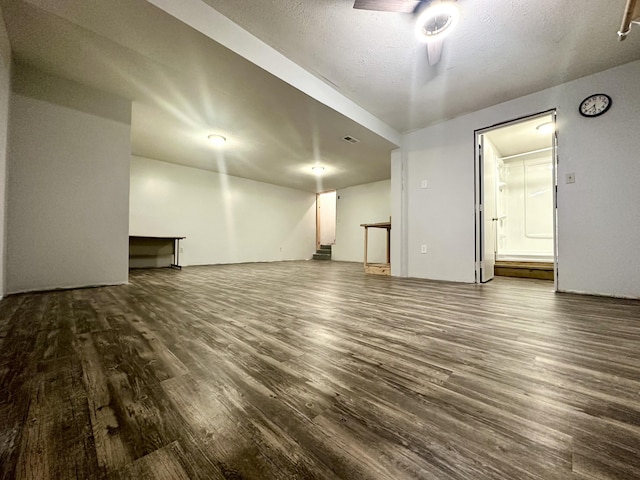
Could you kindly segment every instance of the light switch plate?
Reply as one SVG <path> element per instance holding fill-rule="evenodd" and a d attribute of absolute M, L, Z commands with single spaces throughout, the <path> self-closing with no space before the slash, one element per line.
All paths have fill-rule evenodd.
<path fill-rule="evenodd" d="M 422 189 L 426 189 L 428 184 L 426 179 L 423 179 L 421 182 L 421 187 Z"/>

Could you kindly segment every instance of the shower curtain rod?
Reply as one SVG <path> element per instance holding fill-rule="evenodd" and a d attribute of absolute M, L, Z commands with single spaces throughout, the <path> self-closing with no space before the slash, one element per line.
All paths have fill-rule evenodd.
<path fill-rule="evenodd" d="M 502 157 L 498 157 L 502 160 L 514 158 L 531 154 L 538 153 L 551 150 L 554 148 L 552 147 L 548 147 L 546 148 L 540 149 L 513 155 L 509 156 Z"/>

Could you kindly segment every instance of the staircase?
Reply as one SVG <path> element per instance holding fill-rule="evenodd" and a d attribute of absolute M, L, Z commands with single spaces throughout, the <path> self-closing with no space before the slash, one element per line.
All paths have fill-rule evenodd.
<path fill-rule="evenodd" d="M 313 256 L 313 260 L 331 260 L 331 245 L 321 245 L 320 247 Z"/>

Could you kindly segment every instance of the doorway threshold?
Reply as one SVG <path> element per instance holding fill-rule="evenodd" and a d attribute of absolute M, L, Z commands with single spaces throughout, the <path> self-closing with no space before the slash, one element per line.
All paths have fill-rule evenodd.
<path fill-rule="evenodd" d="M 495 276 L 503 276 L 525 278 L 530 278 L 546 280 L 554 280 L 554 266 L 553 262 L 535 262 L 513 261 L 495 261 Z"/>

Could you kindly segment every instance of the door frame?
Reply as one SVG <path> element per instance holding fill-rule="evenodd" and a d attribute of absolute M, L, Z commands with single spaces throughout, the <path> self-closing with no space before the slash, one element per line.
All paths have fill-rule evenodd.
<path fill-rule="evenodd" d="M 552 138 L 552 171 L 553 184 L 552 188 L 553 198 L 553 231 L 554 237 L 553 242 L 554 250 L 553 254 L 554 272 L 554 291 L 558 292 L 558 204 L 557 200 L 558 186 L 558 177 L 557 173 L 558 161 L 558 144 L 557 109 L 554 108 L 485 127 L 474 131 L 474 198 L 475 236 L 475 283 L 481 283 L 481 271 L 484 254 L 484 230 L 482 210 L 483 206 L 482 199 L 483 199 L 482 182 L 483 169 L 481 151 L 480 136 L 494 130 L 516 124 L 539 117 L 551 115 L 554 126 L 554 132 Z"/>
<path fill-rule="evenodd" d="M 321 215 L 320 210 L 320 196 L 322 192 L 318 193 L 316 193 L 316 250 L 320 250 L 320 244 L 321 234 L 320 230 L 321 226 L 320 215 Z"/>

